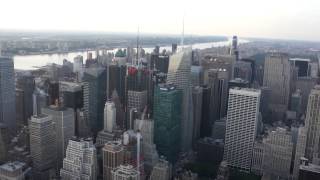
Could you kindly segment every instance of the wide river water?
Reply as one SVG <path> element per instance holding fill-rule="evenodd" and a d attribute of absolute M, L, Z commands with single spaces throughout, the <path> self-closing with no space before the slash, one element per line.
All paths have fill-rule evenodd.
<path fill-rule="evenodd" d="M 31 55 L 18 55 L 13 57 L 15 69 L 24 70 L 29 70 L 36 69 L 42 66 L 53 63 L 58 64 L 62 64 L 64 59 L 66 59 L 69 61 L 73 62 L 74 57 L 78 55 L 82 55 L 84 58 L 84 60 L 87 59 L 87 51 L 78 51 L 80 52 L 58 53 L 49 54 Z M 221 41 L 221 42 L 199 43 L 191 45 L 193 49 L 204 49 L 214 47 L 230 46 L 230 41 Z M 154 48 L 155 47 L 143 47 L 144 50 L 148 53 L 152 52 Z M 172 51 L 171 50 L 171 46 L 162 46 L 164 47 L 160 47 L 160 52 L 164 49 Z M 239 40 L 239 43 L 245 43 L 249 41 L 243 40 Z M 92 52 L 94 58 L 95 56 L 96 58 L 96 52 L 94 51 L 90 51 L 88 52 Z M 112 50 L 109 51 L 111 52 L 115 52 L 118 50 L 116 49 Z"/>

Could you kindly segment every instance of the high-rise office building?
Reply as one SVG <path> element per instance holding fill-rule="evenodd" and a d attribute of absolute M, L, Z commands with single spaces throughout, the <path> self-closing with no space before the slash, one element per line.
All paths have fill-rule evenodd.
<path fill-rule="evenodd" d="M 80 128 L 79 125 L 79 121 L 77 113 L 79 109 L 83 108 L 83 92 L 82 85 L 79 83 L 68 82 L 64 81 L 60 81 L 59 84 L 59 99 L 63 107 L 72 108 L 74 112 L 75 122 L 74 121 L 75 130 L 75 134 L 76 136 L 79 135 Z"/>
<path fill-rule="evenodd" d="M 96 144 L 98 147 L 102 147 L 109 141 L 110 141 L 114 140 L 115 136 L 114 130 L 116 129 L 116 109 L 115 105 L 112 101 L 108 101 L 105 103 L 104 112 L 104 129 L 98 133 L 97 139 L 96 140 Z"/>
<path fill-rule="evenodd" d="M 15 114 L 16 116 L 16 112 L 15 102 L 16 104 L 15 95 L 15 83 L 14 66 L 13 59 L 10 57 L 6 57 L 0 56 L 0 123 L 3 123 L 7 125 L 9 129 L 14 130 L 15 130 L 16 126 L 16 119 Z"/>
<path fill-rule="evenodd" d="M 214 122 L 214 121 L 219 119 L 225 116 L 226 114 L 228 95 L 228 79 L 229 79 L 227 70 L 225 69 L 209 69 L 207 73 L 208 77 L 208 86 L 209 86 L 211 90 L 210 97 L 210 120 L 211 126 Z"/>
<path fill-rule="evenodd" d="M 4 123 L 0 123 L 0 163 L 3 163 L 7 161 L 8 157 L 8 152 L 9 138 L 8 129 L 7 127 Z"/>
<path fill-rule="evenodd" d="M 193 88 L 192 95 L 193 101 L 192 99 L 193 105 L 193 139 L 192 137 L 193 141 L 192 142 L 194 146 L 196 142 L 200 137 L 201 123 L 202 115 L 202 102 L 203 98 L 202 93 L 202 87 L 198 86 L 197 86 Z"/>
<path fill-rule="evenodd" d="M 21 115 L 22 117 L 22 119 L 23 125 L 27 125 L 27 123 L 28 119 L 32 116 L 33 112 L 32 105 L 32 95 L 34 91 L 35 87 L 34 77 L 30 74 L 26 73 L 22 73 L 18 75 L 17 74 L 16 84 L 16 88 L 22 91 L 22 92 L 19 97 L 21 100 L 19 103 L 23 109 L 22 110 L 22 114 L 18 114 L 15 116 Z"/>
<path fill-rule="evenodd" d="M 172 84 L 176 85 L 177 89 L 182 90 L 183 94 L 182 103 L 182 108 L 181 131 L 181 151 L 187 151 L 191 148 L 192 144 L 193 116 L 192 90 L 190 81 L 191 77 L 191 48 L 190 48 L 174 54 L 170 58 L 169 67 L 167 77 L 167 84 Z"/>
<path fill-rule="evenodd" d="M 298 117 L 301 113 L 302 96 L 301 92 L 298 88 L 296 91 L 297 92 L 295 92 L 291 95 L 290 106 L 290 110 L 296 112 L 296 113 Z"/>
<path fill-rule="evenodd" d="M 211 129 L 212 123 L 212 122 L 210 119 L 211 116 L 210 115 L 212 111 L 211 108 L 211 88 L 207 86 L 203 86 L 202 89 L 202 110 L 200 126 L 200 136 L 201 138 L 211 136 L 212 132 L 212 127 Z"/>
<path fill-rule="evenodd" d="M 63 161 L 63 167 L 60 171 L 60 175 L 63 180 L 71 180 L 78 179 L 93 180 L 97 179 L 97 158 L 96 149 L 92 141 L 88 140 L 76 139 L 72 140 L 69 140 L 68 146 L 66 152 L 66 156 Z"/>
<path fill-rule="evenodd" d="M 164 159 L 159 159 L 159 160 L 155 166 L 153 168 L 150 176 L 150 180 L 170 180 L 172 176 L 172 167 L 170 163 Z"/>
<path fill-rule="evenodd" d="M 298 132 L 297 141 L 295 149 L 294 164 L 293 169 L 293 173 L 292 173 L 294 178 L 297 178 L 299 175 L 299 170 L 301 162 L 300 162 L 302 157 L 303 159 L 305 155 L 306 146 L 307 136 L 306 128 L 302 126 L 303 127 L 299 127 Z"/>
<path fill-rule="evenodd" d="M 253 78 L 251 77 L 253 77 L 253 73 L 252 64 L 251 62 L 241 61 L 236 61 L 235 65 L 234 66 L 234 78 L 240 78 L 245 80 L 249 82 L 251 82 Z"/>
<path fill-rule="evenodd" d="M 105 69 L 101 68 L 88 68 L 85 72 L 83 78 L 83 83 L 84 109 L 84 113 L 85 119 L 89 126 L 92 132 L 96 135 L 103 127 L 103 115 L 104 105 L 106 98 L 106 81 L 107 83 Z"/>
<path fill-rule="evenodd" d="M 111 175 L 112 170 L 113 170 L 124 163 L 124 148 L 120 141 L 108 141 L 104 146 L 102 150 L 103 158 L 103 179 L 106 180 L 111 180 L 112 178 L 112 173 Z"/>
<path fill-rule="evenodd" d="M 215 139 L 223 139 L 223 140 L 225 139 L 226 125 L 226 118 L 222 118 L 222 119 L 215 121 L 212 128 L 212 138 Z"/>
<path fill-rule="evenodd" d="M 230 89 L 229 94 L 228 110 L 227 114 L 226 129 L 225 145 L 224 154 L 224 160 L 227 161 L 229 166 L 247 171 L 250 171 L 251 165 L 252 155 L 254 143 L 255 140 L 258 121 L 259 110 L 260 96 L 260 90 L 252 89 L 246 89 L 236 88 L 234 89 Z"/>
<path fill-rule="evenodd" d="M 57 144 L 56 148 L 57 154 L 57 164 L 59 170 L 62 166 L 63 159 L 65 156 L 66 149 L 69 141 L 75 134 L 75 120 L 74 113 L 73 109 L 69 108 L 61 107 L 58 105 L 52 105 L 46 108 L 42 108 L 42 112 L 47 115 L 51 116 L 54 124 L 54 128 L 56 142 Z"/>
<path fill-rule="evenodd" d="M 202 66 L 191 66 L 191 76 L 192 86 L 202 86 L 203 84 L 204 77 L 203 68 Z"/>
<path fill-rule="evenodd" d="M 273 178 L 271 179 L 288 179 L 290 176 L 290 170 L 293 154 L 293 148 L 292 133 L 283 128 L 277 128 L 276 130 L 270 131 L 267 137 L 265 138 L 263 143 L 265 144 L 264 157 L 263 163 L 264 175 L 271 177 Z"/>
<path fill-rule="evenodd" d="M 163 73 L 167 73 L 168 72 L 169 60 L 169 56 L 165 55 L 153 54 L 151 56 L 150 69 L 156 70 Z"/>
<path fill-rule="evenodd" d="M 120 165 L 120 166 L 116 168 L 116 169 L 112 171 L 112 176 L 111 180 L 139 180 L 140 174 L 139 172 L 135 170 L 133 166 L 129 165 Z"/>
<path fill-rule="evenodd" d="M 154 102 L 154 141 L 157 147 L 158 153 L 164 156 L 172 163 L 176 161 L 178 157 L 180 150 L 181 126 L 182 109 L 181 108 L 182 98 L 182 94 L 181 90 L 176 89 L 175 86 L 165 85 L 160 85 L 155 89 Z"/>
<path fill-rule="evenodd" d="M 208 70 L 213 69 L 220 69 L 224 70 L 225 69 L 228 73 L 228 77 L 229 77 L 228 81 L 234 77 L 234 64 L 236 60 L 234 56 L 228 55 L 220 55 L 218 56 L 209 54 L 204 56 L 203 55 L 204 59 L 202 59 L 200 63 L 204 70 L 204 83 L 207 84 L 208 84 Z"/>
<path fill-rule="evenodd" d="M 125 113 L 121 104 L 120 99 L 116 90 L 114 90 L 111 97 L 111 101 L 114 102 L 116 110 L 116 123 L 117 127 L 118 127 L 123 130 L 124 128 L 125 130 Z"/>
<path fill-rule="evenodd" d="M 25 175 L 32 169 L 26 167 L 28 166 L 25 163 L 17 161 L 13 161 L 15 162 L 9 162 L 1 165 L 0 168 L 0 179 L 3 180 L 23 180 L 25 179 Z"/>
<path fill-rule="evenodd" d="M 305 155 L 310 161 L 311 162 L 315 163 L 315 162 L 320 160 L 320 108 L 320 86 L 316 85 L 311 91 L 309 97 L 307 110 L 306 115 L 305 126 L 307 130 L 306 155 L 305 153 Z"/>
<path fill-rule="evenodd" d="M 73 67 L 73 72 L 77 74 L 77 80 L 80 81 L 82 80 L 83 75 L 84 71 L 83 56 L 79 55 L 74 58 Z"/>
<path fill-rule="evenodd" d="M 148 173 L 151 171 L 152 167 L 154 167 L 156 163 L 157 163 L 159 158 L 155 143 L 154 142 L 154 120 L 152 119 L 136 119 L 135 122 L 134 128 L 136 131 L 140 131 L 140 133 L 142 137 L 142 149 L 144 160 L 145 171 Z"/>
<path fill-rule="evenodd" d="M 110 65 L 108 67 L 108 87 L 107 89 L 108 93 L 108 97 L 111 97 L 115 89 L 118 94 L 119 94 L 120 102 L 123 105 L 125 105 L 126 89 L 126 76 L 127 68 L 126 66 Z"/>
<path fill-rule="evenodd" d="M 30 143 L 30 152 L 33 164 L 33 173 L 35 179 L 44 180 L 48 180 L 51 175 L 52 170 L 56 168 L 57 148 L 54 125 L 52 117 L 53 116 L 41 114 L 34 114 L 29 121 Z"/>
<path fill-rule="evenodd" d="M 15 95 L 16 101 L 16 119 L 17 127 L 18 129 L 24 126 L 25 125 L 27 125 L 27 122 L 28 118 L 26 118 L 26 113 L 25 103 L 24 103 L 25 101 L 24 96 L 25 98 L 24 91 L 20 89 L 16 89 L 15 91 L 16 97 Z M 31 106 L 32 108 L 32 103 Z M 32 98 L 32 95 L 31 96 Z"/>
<path fill-rule="evenodd" d="M 263 85 L 270 88 L 271 90 L 270 103 L 270 107 L 273 112 L 276 113 L 276 117 L 277 119 L 281 119 L 283 115 L 283 113 L 287 110 L 290 97 L 290 91 L 291 71 L 292 73 L 291 67 L 288 56 L 287 54 L 275 53 L 271 53 L 266 56 L 264 68 L 264 74 Z"/>

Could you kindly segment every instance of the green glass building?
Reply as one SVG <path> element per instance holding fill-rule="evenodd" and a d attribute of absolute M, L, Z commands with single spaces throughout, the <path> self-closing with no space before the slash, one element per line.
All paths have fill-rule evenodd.
<path fill-rule="evenodd" d="M 165 156 L 170 163 L 175 163 L 178 157 L 180 151 L 181 125 L 182 107 L 181 109 L 182 101 L 182 91 L 177 89 L 172 85 L 164 85 L 162 84 L 155 87 L 154 100 L 154 141 L 156 145 L 159 154 Z"/>

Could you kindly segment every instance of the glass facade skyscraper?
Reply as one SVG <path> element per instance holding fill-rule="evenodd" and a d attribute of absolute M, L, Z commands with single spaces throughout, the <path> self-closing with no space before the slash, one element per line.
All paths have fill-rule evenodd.
<path fill-rule="evenodd" d="M 175 88 L 175 86 L 169 85 L 160 85 L 155 88 L 154 103 L 154 141 L 157 147 L 159 154 L 164 156 L 171 162 L 176 162 L 180 148 L 179 146 L 181 141 L 180 137 L 181 127 L 182 107 L 181 109 L 182 103 L 182 91 Z"/>
<path fill-rule="evenodd" d="M 15 129 L 16 124 L 15 109 L 15 83 L 14 68 L 13 59 L 9 57 L 1 57 L 0 55 L 0 123 L 3 123 L 8 126 L 9 129 Z"/>

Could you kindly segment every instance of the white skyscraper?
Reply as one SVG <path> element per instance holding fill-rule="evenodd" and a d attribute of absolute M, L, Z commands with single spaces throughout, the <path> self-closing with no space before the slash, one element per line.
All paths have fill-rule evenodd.
<path fill-rule="evenodd" d="M 317 162 L 315 162 L 320 160 L 320 108 L 320 86 L 316 85 L 311 91 L 309 97 L 307 110 L 305 123 L 305 127 L 307 131 L 306 154 L 305 155 L 312 163 L 317 164 Z"/>
<path fill-rule="evenodd" d="M 230 89 L 229 94 L 229 98 L 227 115 L 226 128 L 225 144 L 224 155 L 224 160 L 227 161 L 228 165 L 232 167 L 238 168 L 246 171 L 250 171 L 254 144 L 257 128 L 259 110 L 260 94 L 261 94 L 260 90 L 252 89 L 246 89 L 236 88 L 234 89 Z"/>
<path fill-rule="evenodd" d="M 107 101 L 105 105 L 104 112 L 104 130 L 109 131 L 107 132 L 112 132 L 114 130 L 116 123 L 116 108 L 114 102 L 108 101 Z"/>
<path fill-rule="evenodd" d="M 167 84 L 172 84 L 176 85 L 177 89 L 183 90 L 182 116 L 181 127 L 181 151 L 187 151 L 191 148 L 192 144 L 193 126 L 193 110 L 192 112 L 193 106 L 192 100 L 191 75 L 191 68 L 192 58 L 191 56 L 192 52 L 190 47 L 181 51 L 170 56 L 168 72 L 167 77 Z"/>
<path fill-rule="evenodd" d="M 92 141 L 80 140 L 70 140 L 67 148 L 66 155 L 66 156 L 63 161 L 63 167 L 60 171 L 60 175 L 62 179 L 63 180 L 73 180 L 77 179 L 86 180 L 96 180 L 97 178 L 97 154 L 95 146 L 94 146 Z"/>
<path fill-rule="evenodd" d="M 114 129 L 115 131 L 116 125 L 116 108 L 114 102 L 110 101 L 108 101 L 105 103 L 104 112 L 104 129 L 98 133 L 96 142 L 98 147 L 102 147 L 109 141 L 110 141 L 114 140 L 115 136 Z"/>
<path fill-rule="evenodd" d="M 50 174 L 50 170 L 55 169 L 56 165 L 56 141 L 54 125 L 53 121 L 51 116 L 41 114 L 32 116 L 29 121 L 30 143 L 30 150 L 31 156 L 33 163 L 33 169 L 34 179 L 45 180 L 49 179 Z"/>
<path fill-rule="evenodd" d="M 15 129 L 16 125 L 16 120 L 15 113 L 16 115 L 15 96 L 15 81 L 14 66 L 13 59 L 10 57 L 6 57 L 0 56 L 0 123 L 4 123 L 9 129 Z"/>

